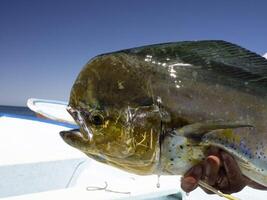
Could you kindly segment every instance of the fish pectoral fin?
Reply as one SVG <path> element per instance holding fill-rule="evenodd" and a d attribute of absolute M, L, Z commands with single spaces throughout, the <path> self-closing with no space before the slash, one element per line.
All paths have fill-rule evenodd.
<path fill-rule="evenodd" d="M 251 171 L 253 169 L 252 165 L 248 162 L 243 161 L 245 160 L 239 159 L 237 160 L 239 167 L 240 167 L 248 171 Z"/>
<path fill-rule="evenodd" d="M 202 138 L 203 135 L 211 131 L 221 129 L 229 129 L 245 127 L 253 127 L 252 125 L 241 123 L 235 122 L 215 121 L 208 121 L 204 122 L 200 122 L 187 125 L 175 130 L 174 133 L 176 135 L 183 136 L 189 138 L 198 140 Z"/>

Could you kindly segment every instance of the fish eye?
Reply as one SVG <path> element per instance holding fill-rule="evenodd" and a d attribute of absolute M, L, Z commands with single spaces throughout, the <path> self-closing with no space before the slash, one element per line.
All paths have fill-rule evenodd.
<path fill-rule="evenodd" d="M 91 121 L 94 125 L 98 126 L 103 124 L 104 122 L 104 117 L 99 113 L 92 113 L 90 119 L 91 117 Z"/>

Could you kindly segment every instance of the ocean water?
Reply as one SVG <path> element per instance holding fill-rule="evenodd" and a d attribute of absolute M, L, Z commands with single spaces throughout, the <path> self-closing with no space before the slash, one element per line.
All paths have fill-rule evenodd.
<path fill-rule="evenodd" d="M 34 112 L 32 111 L 27 107 L 11 106 L 1 106 L 0 104 L 0 115 L 7 114 L 13 114 L 27 116 L 36 116 Z"/>

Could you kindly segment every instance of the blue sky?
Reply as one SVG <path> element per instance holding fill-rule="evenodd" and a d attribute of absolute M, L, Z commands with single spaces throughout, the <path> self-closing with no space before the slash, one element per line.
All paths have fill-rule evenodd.
<path fill-rule="evenodd" d="M 79 0 L 23 0 L 0 0 L 0 105 L 24 105 L 29 97 L 62 100 L 68 100 L 70 89 L 77 75 L 85 63 L 94 56 L 106 52 L 149 44 L 173 41 L 211 39 L 221 39 L 236 43 L 260 54 L 267 52 L 267 1 L 252 1 L 231 0 L 219 1 L 213 0 L 207 1 L 150 0 L 104 0 L 87 1 Z"/>

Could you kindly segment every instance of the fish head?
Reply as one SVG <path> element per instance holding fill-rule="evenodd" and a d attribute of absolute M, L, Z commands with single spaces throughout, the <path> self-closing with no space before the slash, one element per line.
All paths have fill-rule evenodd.
<path fill-rule="evenodd" d="M 71 92 L 68 110 L 81 129 L 77 130 L 69 131 L 62 131 L 61 135 L 64 141 L 70 145 L 80 150 L 90 157 L 94 159 L 122 169 L 128 171 L 139 174 L 151 174 L 155 169 L 159 152 L 159 137 L 161 129 L 161 117 L 159 108 L 153 99 L 147 88 L 148 84 L 144 74 L 140 77 L 137 71 L 134 60 L 120 54 L 110 55 L 98 56 L 87 64 L 81 72 L 73 86 Z"/>

